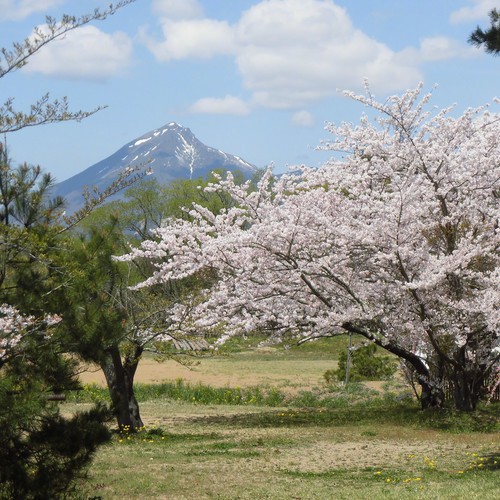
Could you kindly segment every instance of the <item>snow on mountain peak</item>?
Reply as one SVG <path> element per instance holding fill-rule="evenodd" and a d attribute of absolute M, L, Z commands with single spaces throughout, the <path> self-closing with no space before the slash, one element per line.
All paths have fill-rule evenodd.
<path fill-rule="evenodd" d="M 82 195 L 84 186 L 95 186 L 102 191 L 125 169 L 140 165 L 148 167 L 154 166 L 151 176 L 157 180 L 159 184 L 167 184 L 176 179 L 187 178 L 205 177 L 216 169 L 230 171 L 239 170 L 248 178 L 258 169 L 241 158 L 207 146 L 197 139 L 190 129 L 173 122 L 161 127 L 153 130 L 128 143 L 113 154 L 76 175 L 56 185 L 54 194 L 63 196 L 67 201 L 68 214 L 84 205 Z"/>

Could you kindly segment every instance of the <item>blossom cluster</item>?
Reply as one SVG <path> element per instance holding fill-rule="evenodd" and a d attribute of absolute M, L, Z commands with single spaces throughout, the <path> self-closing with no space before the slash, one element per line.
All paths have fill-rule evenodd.
<path fill-rule="evenodd" d="M 489 367 L 498 363 L 500 320 L 499 218 L 500 214 L 500 116 L 491 112 L 488 107 L 467 110 L 456 118 L 451 107 L 432 114 L 427 109 L 431 94 L 423 96 L 421 86 L 401 96 L 393 96 L 383 103 L 376 102 L 371 95 L 349 95 L 375 113 L 375 117 L 364 116 L 357 126 L 345 123 L 326 127 L 334 138 L 320 147 L 340 154 L 318 169 L 302 167 L 276 178 L 269 169 L 257 185 L 238 185 L 229 173 L 206 189 L 231 196 L 232 205 L 215 214 L 197 204 L 189 210 L 189 220 L 171 220 L 156 231 L 155 238 L 121 259 L 147 258 L 156 264 L 156 272 L 140 286 L 147 286 L 194 275 L 204 269 L 215 271 L 219 279 L 193 311 L 196 329 L 209 328 L 223 322 L 227 335 L 263 328 L 273 333 L 294 332 L 303 337 L 333 335 L 351 325 L 366 332 L 371 340 L 399 351 L 417 354 L 428 367 L 434 363 L 437 356 L 452 363 L 462 352 L 466 363 Z"/>
<path fill-rule="evenodd" d="M 6 304 L 0 304 L 0 366 L 10 357 L 14 355 L 25 337 L 34 331 L 37 331 L 43 327 L 42 334 L 46 337 L 50 336 L 50 328 L 60 322 L 62 318 L 57 315 L 48 315 L 41 320 L 29 315 L 23 315 L 13 306 Z"/>

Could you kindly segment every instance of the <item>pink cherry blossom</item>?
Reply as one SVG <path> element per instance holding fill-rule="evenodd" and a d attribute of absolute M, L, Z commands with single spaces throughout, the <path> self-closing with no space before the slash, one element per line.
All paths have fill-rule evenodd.
<path fill-rule="evenodd" d="M 55 325 L 60 322 L 62 318 L 57 315 L 48 315 L 42 319 L 38 319 L 33 316 L 22 315 L 17 309 L 10 305 L 6 304 L 0 304 L 0 367 L 11 358 L 17 355 L 24 338 L 36 331 L 41 333 L 46 338 L 50 337 L 50 327 Z"/>
<path fill-rule="evenodd" d="M 394 96 L 379 104 L 371 95 L 347 94 L 368 109 L 358 124 L 327 125 L 333 139 L 322 143 L 321 148 L 332 151 L 333 158 L 320 168 L 297 167 L 293 172 L 275 178 L 269 169 L 256 187 L 236 184 L 230 173 L 206 189 L 232 196 L 233 206 L 215 214 L 195 204 L 190 211 L 191 220 L 171 220 L 156 231 L 156 241 L 148 241 L 121 260 L 148 258 L 156 264 L 156 271 L 140 287 L 183 278 L 208 268 L 216 272 L 219 280 L 190 313 L 196 330 L 224 324 L 225 337 L 254 330 L 270 331 L 270 335 L 292 334 L 301 339 L 356 332 L 397 355 L 416 369 L 420 383 L 437 388 L 446 381 L 459 386 L 464 377 L 469 381 L 458 389 L 470 393 L 499 362 L 500 298 L 499 281 L 500 116 L 487 108 L 469 109 L 457 117 L 452 107 L 432 113 L 430 94 L 422 96 L 422 85 L 401 96 Z"/>

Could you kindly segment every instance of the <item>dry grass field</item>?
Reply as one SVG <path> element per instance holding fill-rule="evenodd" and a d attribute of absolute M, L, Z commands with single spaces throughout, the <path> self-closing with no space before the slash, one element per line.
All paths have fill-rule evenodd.
<path fill-rule="evenodd" d="M 327 370 L 336 367 L 336 362 L 329 359 L 303 359 L 276 355 L 275 350 L 267 348 L 258 350 L 248 353 L 237 353 L 230 356 L 218 356 L 195 358 L 189 366 L 183 365 L 174 360 L 169 360 L 158 362 L 152 357 L 146 357 L 140 361 L 135 380 L 140 383 L 158 383 L 180 379 L 193 383 L 201 383 L 218 387 L 245 387 L 261 385 L 271 385 L 276 387 L 309 389 L 323 382 L 323 373 Z M 104 386 L 105 382 L 102 372 L 96 367 L 88 366 L 81 376 L 82 383 L 96 383 Z"/>

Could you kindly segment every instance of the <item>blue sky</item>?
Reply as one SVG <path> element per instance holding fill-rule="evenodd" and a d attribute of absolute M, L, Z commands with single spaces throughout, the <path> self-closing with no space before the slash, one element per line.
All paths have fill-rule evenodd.
<path fill-rule="evenodd" d="M 54 99 L 67 96 L 73 110 L 89 110 L 102 104 L 109 107 L 79 123 L 64 123 L 26 129 L 6 136 L 13 161 L 39 165 L 61 181 L 104 159 L 133 138 L 173 121 L 189 128 L 205 144 L 239 156 L 261 168 L 273 162 L 278 172 L 296 164 L 320 165 L 328 155 L 315 149 L 322 139 L 326 139 L 325 122 L 357 121 L 364 109 L 343 97 L 341 90 L 361 91 L 366 77 L 373 94 L 380 99 L 423 83 L 428 91 L 437 83 L 432 103 L 440 108 L 456 103 L 456 111 L 490 102 L 500 94 L 500 60 L 467 44 L 467 38 L 476 25 L 488 26 L 488 11 L 500 5 L 500 0 L 265 0 L 137 0 L 108 19 L 80 29 L 43 48 L 25 68 L 0 79 L 0 102 L 14 96 L 16 107 L 23 110 L 48 91 Z M 63 13 L 81 15 L 106 6 L 110 0 L 0 0 L 0 47 L 9 47 L 29 36 L 34 26 L 43 24 L 47 13 L 57 18 Z"/>

